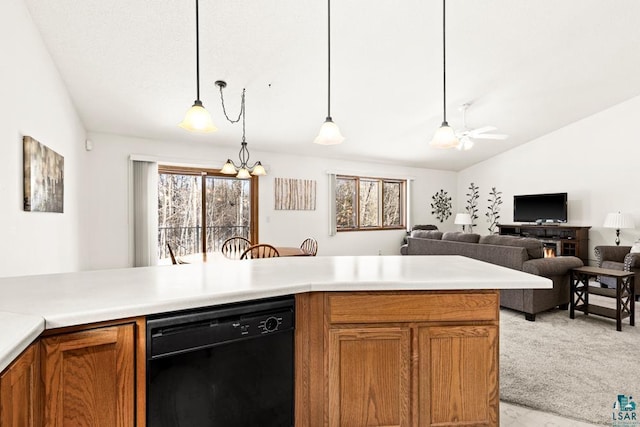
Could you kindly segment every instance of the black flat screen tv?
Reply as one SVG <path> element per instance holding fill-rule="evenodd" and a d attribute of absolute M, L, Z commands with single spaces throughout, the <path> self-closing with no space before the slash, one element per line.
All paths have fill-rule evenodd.
<path fill-rule="evenodd" d="M 551 194 L 514 195 L 514 201 L 513 205 L 514 211 L 514 216 L 513 218 L 515 222 L 534 222 L 538 221 L 547 222 L 567 222 L 567 193 L 553 193 Z"/>

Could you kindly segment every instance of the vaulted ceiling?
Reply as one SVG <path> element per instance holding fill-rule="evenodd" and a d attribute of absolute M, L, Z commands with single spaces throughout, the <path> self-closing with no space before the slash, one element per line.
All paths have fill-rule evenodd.
<path fill-rule="evenodd" d="M 185 144 L 212 144 L 238 148 L 242 129 L 225 122 L 214 80 L 226 80 L 225 98 L 230 115 L 237 115 L 242 88 L 246 88 L 247 141 L 254 150 L 400 164 L 457 171 L 640 94 L 640 1 L 628 0 L 447 0 L 447 106 L 450 125 L 462 128 L 461 104 L 472 103 L 465 116 L 468 128 L 492 125 L 510 137 L 504 141 L 478 140 L 471 151 L 430 149 L 428 143 L 442 119 L 442 2 L 437 0 L 333 0 L 331 5 L 332 29 L 332 116 L 347 139 L 341 146 L 317 146 L 312 142 L 327 113 L 327 1 L 321 0 L 200 0 L 201 98 L 220 130 L 207 136 L 190 134 L 176 126 L 195 99 L 195 0 L 25 0 L 88 131 L 176 141 Z"/>

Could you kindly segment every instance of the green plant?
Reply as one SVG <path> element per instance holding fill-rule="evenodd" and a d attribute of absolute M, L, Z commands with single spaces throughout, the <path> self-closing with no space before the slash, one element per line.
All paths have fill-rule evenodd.
<path fill-rule="evenodd" d="M 488 211 L 485 215 L 489 224 L 488 230 L 491 234 L 495 234 L 498 223 L 500 217 L 499 213 L 502 202 L 501 196 L 502 192 L 497 191 L 495 187 L 492 187 L 489 194 L 488 203 L 489 201 Z"/>
<path fill-rule="evenodd" d="M 432 198 L 433 202 L 431 204 L 432 212 L 440 222 L 444 222 L 444 220 L 448 219 L 451 215 L 452 208 L 451 197 L 449 197 L 447 192 L 441 189 L 440 191 L 435 194 Z"/>

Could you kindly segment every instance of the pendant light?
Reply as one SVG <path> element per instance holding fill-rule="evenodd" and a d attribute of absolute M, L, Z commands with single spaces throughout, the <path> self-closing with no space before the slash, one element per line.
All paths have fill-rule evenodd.
<path fill-rule="evenodd" d="M 198 0 L 196 0 L 196 74 L 197 96 L 192 107 L 187 112 L 184 119 L 179 125 L 182 128 L 192 132 L 207 133 L 217 131 L 217 127 L 213 124 L 210 113 L 204 108 L 200 98 L 200 78 L 199 55 L 199 9 Z"/>
<path fill-rule="evenodd" d="M 446 23 L 445 14 L 445 0 L 443 0 L 443 23 L 442 27 L 443 31 L 443 121 L 439 129 L 435 133 L 430 143 L 431 147 L 447 149 L 459 146 L 459 141 L 455 134 L 454 130 L 449 125 L 446 119 L 446 42 L 445 21 Z"/>
<path fill-rule="evenodd" d="M 224 114 L 228 121 L 233 124 L 242 119 L 242 135 L 241 148 L 239 152 L 239 158 L 240 164 L 236 165 L 231 159 L 227 159 L 220 172 L 224 174 L 235 175 L 239 179 L 249 179 L 251 175 L 258 176 L 262 176 L 266 175 L 266 171 L 259 160 L 250 166 L 248 164 L 250 156 L 245 137 L 245 119 L 246 115 L 245 104 L 245 88 L 242 93 L 240 112 L 238 118 L 234 120 L 230 118 L 227 114 L 224 102 L 223 90 L 226 86 L 226 82 L 219 80 L 214 83 L 219 87 L 222 106 Z"/>
<path fill-rule="evenodd" d="M 341 134 L 337 125 L 333 122 L 330 111 L 331 81 L 331 28 L 330 19 L 331 15 L 330 8 L 330 0 L 328 0 L 328 34 L 327 32 L 328 40 L 328 87 L 328 111 L 326 119 L 321 127 L 318 135 L 313 142 L 322 145 L 334 145 L 342 143 L 345 139 Z"/>

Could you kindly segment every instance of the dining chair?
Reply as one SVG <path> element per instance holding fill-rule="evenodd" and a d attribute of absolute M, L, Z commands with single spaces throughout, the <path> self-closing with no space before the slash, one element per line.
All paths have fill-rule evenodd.
<path fill-rule="evenodd" d="M 177 264 L 187 264 L 186 262 L 182 261 L 178 258 L 176 258 L 172 249 L 169 243 L 167 243 L 167 247 L 170 255 L 171 261 L 172 259 L 172 264 L 176 265 Z"/>
<path fill-rule="evenodd" d="M 241 255 L 240 259 L 265 258 L 275 257 L 279 257 L 279 253 L 276 248 L 269 244 L 257 244 L 248 247 Z"/>
<path fill-rule="evenodd" d="M 316 256 L 317 252 L 317 245 L 318 247 L 317 241 L 313 238 L 306 238 L 302 243 L 300 247 L 302 251 L 313 256 Z"/>
<path fill-rule="evenodd" d="M 221 247 L 221 251 L 223 255 L 227 258 L 234 259 L 238 259 L 251 244 L 249 240 L 243 237 L 239 236 L 234 236 L 224 241 Z"/>

